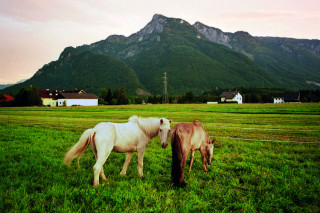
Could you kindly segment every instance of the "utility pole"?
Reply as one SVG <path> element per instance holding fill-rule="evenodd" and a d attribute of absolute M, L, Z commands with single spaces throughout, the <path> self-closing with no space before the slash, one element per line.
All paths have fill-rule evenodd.
<path fill-rule="evenodd" d="M 164 83 L 163 81 L 164 85 L 164 93 L 163 100 L 163 104 L 169 104 L 168 94 L 167 87 L 167 75 L 166 74 L 168 73 L 164 72 L 164 78 L 163 76 L 164 80 Z"/>

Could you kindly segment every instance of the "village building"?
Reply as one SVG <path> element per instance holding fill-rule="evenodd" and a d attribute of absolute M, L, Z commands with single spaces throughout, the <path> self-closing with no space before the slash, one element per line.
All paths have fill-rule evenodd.
<path fill-rule="evenodd" d="M 68 94 L 85 94 L 87 93 L 83 90 L 76 89 L 74 90 L 64 90 L 60 91 L 56 90 L 51 90 L 47 89 L 45 90 L 39 90 L 39 94 L 41 98 L 44 107 L 45 106 L 52 106 L 50 107 L 57 106 L 63 106 L 63 104 L 61 105 L 58 104 L 58 97 L 61 93 Z M 79 104 L 73 104 L 76 105 L 81 105 Z M 72 106 L 71 104 L 70 106 Z"/>
<path fill-rule="evenodd" d="M 237 91 L 226 91 L 228 92 L 224 92 L 220 95 L 221 101 L 222 102 L 237 102 L 238 104 L 242 104 L 243 102 L 243 98 L 241 94 Z"/>
<path fill-rule="evenodd" d="M 300 92 L 294 92 L 292 93 L 278 93 L 273 95 L 274 101 L 274 103 L 300 103 Z"/>
<path fill-rule="evenodd" d="M 1 96 L 0 97 L 0 102 L 9 102 L 15 100 L 13 99 L 15 98 L 10 95 L 5 94 Z"/>
<path fill-rule="evenodd" d="M 39 94 L 41 98 L 42 102 L 42 105 L 45 106 L 57 106 L 57 100 L 56 102 L 55 98 L 59 93 L 59 91 L 57 90 L 52 90 L 46 89 L 48 90 L 39 90 Z"/>
<path fill-rule="evenodd" d="M 58 106 L 98 106 L 98 98 L 96 95 L 89 93 L 69 93 L 61 92 L 63 93 L 59 93 L 57 97 L 56 96 Z"/>

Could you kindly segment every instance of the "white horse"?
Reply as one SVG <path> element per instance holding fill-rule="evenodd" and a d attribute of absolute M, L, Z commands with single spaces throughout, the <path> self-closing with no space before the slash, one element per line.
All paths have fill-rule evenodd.
<path fill-rule="evenodd" d="M 171 121 L 164 118 L 142 118 L 135 116 L 131 116 L 128 123 L 120 123 L 102 122 L 96 125 L 93 129 L 89 129 L 84 132 L 77 143 L 67 152 L 64 159 L 64 163 L 69 166 L 74 158 L 78 156 L 78 166 L 80 169 L 79 162 L 81 156 L 90 144 L 96 158 L 96 162 L 93 168 L 94 172 L 94 178 L 93 187 L 97 187 L 99 184 L 99 173 L 103 180 L 107 180 L 103 170 L 103 166 L 111 152 L 118 152 L 120 153 L 127 152 L 126 159 L 122 170 L 120 174 L 122 176 L 126 175 L 126 172 L 130 162 L 133 152 L 137 152 L 138 158 L 138 173 L 141 178 L 143 175 L 143 159 L 146 147 L 147 147 L 151 139 L 157 135 L 159 135 L 162 147 L 166 148 L 168 144 L 167 139 L 169 134 Z"/>

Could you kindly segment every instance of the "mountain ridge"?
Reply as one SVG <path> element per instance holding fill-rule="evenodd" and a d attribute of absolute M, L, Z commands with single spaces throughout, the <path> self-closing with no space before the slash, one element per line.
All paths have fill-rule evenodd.
<path fill-rule="evenodd" d="M 163 72 L 168 72 L 168 89 L 171 94 L 181 94 L 187 91 L 192 91 L 197 94 L 217 87 L 224 88 L 249 86 L 250 87 L 272 87 L 296 89 L 313 88 L 318 88 L 317 84 L 311 84 L 306 82 L 320 82 L 320 40 L 316 40 L 270 37 L 254 37 L 247 32 L 239 31 L 232 33 L 226 33 L 217 28 L 208 26 L 197 21 L 192 25 L 183 19 L 177 18 L 170 18 L 156 13 L 149 22 L 141 30 L 128 36 L 118 35 L 110 35 L 106 39 L 82 46 L 65 48 L 55 63 L 59 64 L 67 63 L 70 69 L 75 69 L 79 76 L 83 74 L 80 70 L 85 67 L 90 70 L 88 78 L 95 82 L 94 76 L 102 70 L 98 67 L 102 65 L 104 60 L 112 60 L 106 57 L 113 57 L 112 67 L 119 63 L 126 71 L 130 77 L 125 82 L 109 82 L 107 77 L 113 73 L 109 71 L 104 73 L 102 78 L 106 80 L 98 85 L 92 86 L 85 84 L 83 88 L 88 88 L 88 92 L 97 92 L 98 88 L 111 88 L 118 84 L 127 88 L 129 94 L 135 95 L 138 88 L 154 94 L 163 94 L 162 80 Z M 69 86 L 63 79 L 63 72 L 67 72 L 66 68 L 59 72 L 53 67 L 48 68 L 44 67 L 38 70 L 32 78 L 18 86 L 37 84 L 37 77 L 43 75 L 44 69 L 61 82 L 55 80 L 51 83 L 44 84 L 40 82 L 41 87 L 54 87 L 63 81 Z M 85 58 L 80 67 L 73 67 L 69 64 L 79 63 L 74 56 L 84 54 L 90 54 L 89 58 L 96 63 L 94 64 Z M 83 82 L 80 78 L 73 77 L 68 80 Z M 89 69 L 85 63 L 91 64 L 93 67 Z M 4 90 L 9 92 L 15 85 Z M 135 82 L 133 87 L 130 81 Z"/>

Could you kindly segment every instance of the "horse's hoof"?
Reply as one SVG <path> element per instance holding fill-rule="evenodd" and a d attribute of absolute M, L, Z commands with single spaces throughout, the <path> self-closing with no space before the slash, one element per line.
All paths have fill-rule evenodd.
<path fill-rule="evenodd" d="M 182 183 L 181 184 L 180 182 L 179 187 L 182 188 L 186 187 L 187 184 L 184 182 Z"/>
<path fill-rule="evenodd" d="M 126 174 L 127 173 L 120 172 L 121 177 L 122 176 L 125 176 Z"/>
<path fill-rule="evenodd" d="M 178 183 L 174 183 L 174 186 L 182 188 L 186 187 L 187 184 L 184 182 L 179 183 L 178 181 Z"/>

